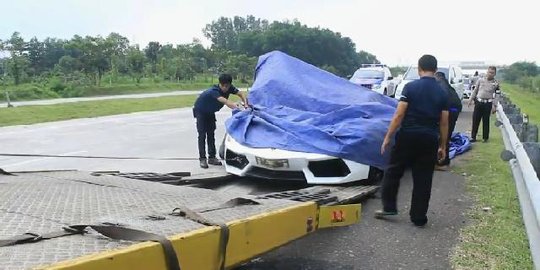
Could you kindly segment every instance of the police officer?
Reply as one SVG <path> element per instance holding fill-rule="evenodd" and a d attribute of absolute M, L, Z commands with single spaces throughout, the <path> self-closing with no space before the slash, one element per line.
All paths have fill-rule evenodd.
<path fill-rule="evenodd" d="M 395 113 L 381 147 L 381 154 L 384 154 L 391 142 L 395 132 L 399 129 L 395 137 L 395 144 L 390 153 L 390 163 L 385 173 L 381 189 L 383 209 L 375 212 L 375 218 L 381 218 L 398 214 L 397 197 L 400 180 L 406 168 L 411 166 L 413 178 L 413 188 L 411 206 L 409 216 L 414 225 L 422 227 L 427 223 L 427 213 L 431 192 L 433 174 L 437 160 L 444 160 L 446 153 L 446 142 L 448 130 L 448 101 L 447 92 L 442 89 L 434 78 L 434 74 L 437 69 L 437 59 L 431 55 L 423 55 L 418 62 L 418 71 L 420 78 L 407 84 L 404 88 Z"/>
<path fill-rule="evenodd" d="M 471 137 L 471 142 L 476 142 L 476 138 L 480 122 L 482 120 L 483 128 L 482 138 L 483 136 L 483 142 L 487 142 L 489 138 L 490 114 L 495 113 L 498 102 L 498 96 L 500 93 L 499 81 L 495 80 L 496 70 L 496 66 L 490 66 L 487 71 L 485 78 L 478 79 L 467 106 L 471 106 L 474 101 L 473 119 Z"/>
<path fill-rule="evenodd" d="M 216 121 L 215 113 L 221 109 L 225 105 L 232 109 L 238 108 L 234 102 L 228 100 L 230 94 L 238 95 L 242 100 L 245 106 L 248 106 L 246 94 L 232 85 L 232 76 L 228 74 L 223 74 L 219 76 L 219 84 L 212 87 L 202 92 L 195 102 L 193 110 L 193 114 L 196 119 L 196 123 L 198 135 L 198 144 L 200 167 L 205 169 L 209 167 L 208 164 L 220 166 L 222 164 L 216 157 L 215 137 Z M 206 142 L 208 147 L 208 162 L 206 156 L 206 150 L 205 146 Z"/>

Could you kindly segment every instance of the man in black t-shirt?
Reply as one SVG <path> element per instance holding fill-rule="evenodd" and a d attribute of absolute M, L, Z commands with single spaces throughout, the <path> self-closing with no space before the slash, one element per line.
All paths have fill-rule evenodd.
<path fill-rule="evenodd" d="M 446 144 L 448 129 L 448 93 L 442 89 L 434 78 L 434 74 L 437 69 L 437 59 L 430 55 L 423 55 L 418 62 L 418 71 L 420 79 L 409 83 L 405 86 L 397 108 L 381 148 L 382 155 L 390 145 L 395 132 L 399 129 L 395 137 L 395 145 L 391 150 L 389 166 L 385 173 L 382 185 L 382 199 L 383 209 L 376 212 L 374 217 L 379 218 L 398 214 L 397 197 L 400 180 L 406 168 L 411 166 L 413 178 L 413 189 L 410 213 L 410 219 L 416 226 L 423 227 L 427 222 L 427 212 L 431 195 L 432 179 L 437 160 L 444 160 L 446 153 Z"/>
<path fill-rule="evenodd" d="M 221 166 L 221 162 L 216 157 L 215 137 L 216 121 L 215 113 L 221 109 L 225 105 L 232 109 L 236 109 L 236 104 L 228 99 L 231 93 L 239 96 L 247 107 L 248 105 L 245 93 L 239 90 L 232 85 L 232 76 L 228 74 L 222 74 L 219 78 L 219 85 L 215 85 L 209 89 L 202 92 L 195 102 L 193 110 L 193 114 L 196 119 L 196 123 L 198 134 L 198 145 L 200 165 L 201 168 L 208 168 L 208 164 Z M 205 144 L 208 143 L 208 162 L 206 158 L 206 151 Z"/>
<path fill-rule="evenodd" d="M 436 72 L 435 77 L 439 84 L 448 94 L 448 101 L 449 121 L 448 136 L 446 148 L 446 156 L 444 160 L 438 162 L 436 169 L 441 170 L 447 170 L 450 163 L 449 151 L 450 141 L 458 119 L 459 115 L 462 110 L 463 105 L 461 100 L 455 89 L 451 86 L 446 78 L 445 73 L 441 72 Z"/>

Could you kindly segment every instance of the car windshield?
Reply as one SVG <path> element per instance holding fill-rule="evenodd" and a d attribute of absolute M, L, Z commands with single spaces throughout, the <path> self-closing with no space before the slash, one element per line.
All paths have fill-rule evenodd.
<path fill-rule="evenodd" d="M 406 73 L 404 76 L 404 79 L 407 80 L 414 80 L 419 79 L 418 70 L 418 68 L 416 67 L 411 67 Z M 447 68 L 438 68 L 437 72 L 443 72 L 448 80 L 449 77 L 448 76 L 449 69 Z"/>
<path fill-rule="evenodd" d="M 384 72 L 376 70 L 364 69 L 359 69 L 354 73 L 353 78 L 362 79 L 380 79 L 384 78 Z"/>

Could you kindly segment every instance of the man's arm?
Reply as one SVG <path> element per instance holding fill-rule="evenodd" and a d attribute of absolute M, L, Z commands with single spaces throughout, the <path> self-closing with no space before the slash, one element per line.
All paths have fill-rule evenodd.
<path fill-rule="evenodd" d="M 440 133 L 439 148 L 438 155 L 440 160 L 444 159 L 446 155 L 446 151 L 447 143 L 449 138 L 448 137 L 449 114 L 448 110 L 444 110 L 441 112 L 440 119 Z"/>
<path fill-rule="evenodd" d="M 390 143 L 391 139 L 397 130 L 401 125 L 403 119 L 406 113 L 408 105 L 408 103 L 404 101 L 400 101 L 398 104 L 396 111 L 393 117 L 385 137 L 384 140 L 383 144 L 381 147 L 381 154 L 383 154 Z"/>
<path fill-rule="evenodd" d="M 480 80 L 479 78 L 475 84 L 475 88 L 472 93 L 468 103 L 468 106 L 470 106 L 475 99 L 479 90 Z"/>
<path fill-rule="evenodd" d="M 217 98 L 218 101 L 224 104 L 228 107 L 232 109 L 236 109 L 237 107 L 235 103 L 225 98 L 220 96 L 220 97 Z"/>
<path fill-rule="evenodd" d="M 242 91 L 239 91 L 235 94 L 240 97 L 243 102 L 245 107 L 248 107 L 249 105 L 247 98 L 247 94 L 246 93 Z"/>

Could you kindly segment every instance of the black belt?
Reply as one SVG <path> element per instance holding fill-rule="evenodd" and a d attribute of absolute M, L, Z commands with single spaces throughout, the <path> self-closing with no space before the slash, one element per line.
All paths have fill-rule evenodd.
<path fill-rule="evenodd" d="M 477 98 L 477 101 L 483 103 L 489 103 L 493 101 L 493 99 L 485 99 Z"/>

